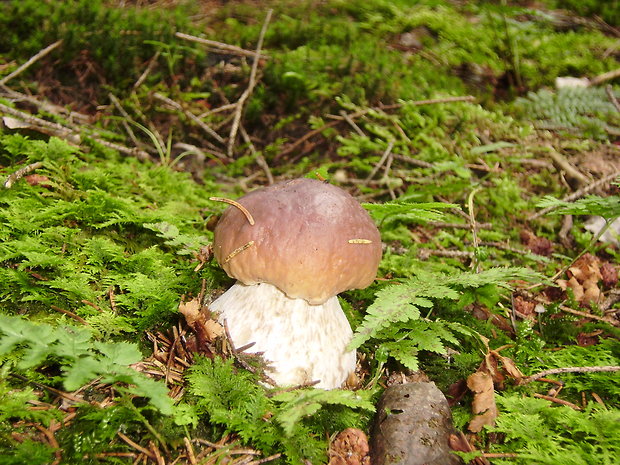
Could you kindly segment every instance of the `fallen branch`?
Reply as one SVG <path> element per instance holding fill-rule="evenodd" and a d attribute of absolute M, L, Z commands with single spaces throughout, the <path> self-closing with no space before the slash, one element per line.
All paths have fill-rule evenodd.
<path fill-rule="evenodd" d="M 394 146 L 394 140 L 390 140 L 387 147 L 378 163 L 375 166 L 371 172 L 364 181 L 367 185 L 375 175 L 386 161 L 392 150 Z"/>
<path fill-rule="evenodd" d="M 177 102 L 157 92 L 154 95 L 156 98 L 172 107 L 176 110 L 182 113 L 195 123 L 208 134 L 218 141 L 218 142 L 225 145 L 225 140 L 216 132 L 208 125 L 194 114 L 186 110 Z"/>
<path fill-rule="evenodd" d="M 191 35 L 179 32 L 175 32 L 175 36 L 182 39 L 202 44 L 212 48 L 214 52 L 223 51 L 219 53 L 233 54 L 251 57 L 258 59 L 259 55 L 256 51 L 251 51 L 232 45 L 208 39 L 206 39 Z M 260 54 L 262 58 L 268 58 L 265 54 Z"/>
<path fill-rule="evenodd" d="M 252 64 L 248 86 L 236 103 L 236 111 L 235 111 L 228 142 L 228 155 L 232 156 L 233 149 L 236 137 L 239 127 L 245 101 L 249 98 L 256 84 L 256 76 L 263 43 L 265 34 L 273 12 L 273 10 L 269 9 L 264 20 L 259 36 L 254 60 Z"/>
<path fill-rule="evenodd" d="M 377 107 L 366 108 L 346 115 L 325 115 L 335 121 L 326 124 L 320 128 L 311 131 L 298 139 L 275 156 L 276 160 L 294 151 L 300 145 L 312 137 L 331 127 L 335 126 L 341 122 L 354 119 L 374 111 L 381 111 L 389 109 L 395 109 L 400 108 L 406 105 L 412 105 L 414 106 L 441 103 L 462 102 L 472 101 L 476 100 L 474 96 L 457 96 L 453 97 L 449 97 L 416 101 L 399 103 Z M 416 162 L 423 163 L 412 159 L 406 159 L 411 163 L 416 164 Z M 428 167 L 425 163 L 423 167 Z M 403 159 L 398 157 L 395 158 Z"/>
<path fill-rule="evenodd" d="M 564 197 L 561 201 L 567 202 L 571 202 L 588 194 L 599 187 L 612 181 L 620 176 L 620 170 L 613 173 L 597 180 Z M 531 221 L 538 218 L 548 213 L 556 208 L 558 208 L 554 206 L 548 207 L 541 210 L 532 215 L 527 219 Z"/>
<path fill-rule="evenodd" d="M 49 53 L 62 44 L 63 40 L 61 39 L 41 50 L 27 61 L 19 67 L 14 71 L 0 80 L 0 86 L 4 85 L 7 82 L 21 73 L 37 61 Z"/>
<path fill-rule="evenodd" d="M 9 175 L 4 183 L 4 187 L 7 189 L 10 189 L 14 183 L 29 173 L 43 166 L 43 162 L 35 162 L 20 169 Z"/>
<path fill-rule="evenodd" d="M 620 68 L 617 69 L 604 73 L 593 78 L 589 81 L 589 86 L 595 86 L 607 81 L 620 77 Z"/>
<path fill-rule="evenodd" d="M 0 96 L 5 98 L 13 102 L 27 102 L 46 112 L 58 115 L 60 115 L 67 120 L 67 125 L 73 127 L 72 121 L 78 120 L 83 124 L 88 124 L 92 118 L 86 115 L 46 101 L 40 101 L 31 95 L 23 94 L 0 84 L 1 91 Z"/>
<path fill-rule="evenodd" d="M 587 177 L 582 173 L 574 166 L 561 154 L 556 151 L 552 148 L 550 148 L 549 155 L 552 158 L 553 162 L 557 169 L 564 171 L 569 179 L 571 179 L 581 187 L 588 184 L 589 181 Z"/>
<path fill-rule="evenodd" d="M 274 183 L 274 178 L 269 166 L 267 162 L 262 153 L 256 150 L 252 142 L 250 137 L 242 124 L 240 124 L 240 132 L 245 142 L 254 156 L 258 165 L 262 168 L 267 178 L 268 184 L 270 185 Z"/>
<path fill-rule="evenodd" d="M 616 109 L 616 111 L 620 112 L 620 103 L 616 97 L 613 91 L 613 87 L 611 85 L 607 85 L 605 89 L 608 97 Z"/>
<path fill-rule="evenodd" d="M 29 125 L 29 128 L 49 135 L 56 136 L 65 140 L 71 144 L 78 146 L 82 140 L 80 133 L 57 123 L 53 123 L 21 111 L 0 103 L 0 113 L 4 113 L 20 119 Z M 87 137 L 104 146 L 125 154 L 133 156 L 142 161 L 150 160 L 150 155 L 146 152 L 138 148 L 129 148 L 120 144 L 109 142 L 94 136 L 87 134 Z"/>
<path fill-rule="evenodd" d="M 575 410 L 582 410 L 582 408 L 571 402 L 551 396 L 534 393 L 533 395 L 534 397 L 542 399 L 559 404 L 573 408 Z"/>
<path fill-rule="evenodd" d="M 518 384 L 526 384 L 540 379 L 545 377 L 549 375 L 565 373 L 581 373 L 604 372 L 613 372 L 620 371 L 620 366 L 587 366 L 583 367 L 567 367 L 551 369 L 542 371 L 538 373 L 524 378 L 520 380 Z"/>
<path fill-rule="evenodd" d="M 151 460 L 156 461 L 156 457 L 154 453 L 151 451 L 141 446 L 119 431 L 117 434 L 120 438 L 130 446 L 137 450 L 151 459 Z"/>

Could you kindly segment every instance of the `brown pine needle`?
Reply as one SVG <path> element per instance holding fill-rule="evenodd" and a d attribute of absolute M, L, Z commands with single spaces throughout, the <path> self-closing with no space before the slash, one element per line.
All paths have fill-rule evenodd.
<path fill-rule="evenodd" d="M 228 255 L 224 261 L 224 264 L 228 263 L 230 260 L 240 253 L 244 251 L 254 245 L 254 241 L 249 241 L 249 242 L 238 248 L 234 250 Z"/>
<path fill-rule="evenodd" d="M 239 209 L 246 217 L 249 223 L 253 226 L 255 223 L 254 219 L 250 213 L 244 206 L 237 202 L 233 200 L 225 198 L 217 197 L 210 197 L 209 200 L 227 203 Z"/>
<path fill-rule="evenodd" d="M 372 242 L 372 240 L 364 239 L 350 239 L 349 238 L 348 243 L 353 244 L 371 244 Z"/>

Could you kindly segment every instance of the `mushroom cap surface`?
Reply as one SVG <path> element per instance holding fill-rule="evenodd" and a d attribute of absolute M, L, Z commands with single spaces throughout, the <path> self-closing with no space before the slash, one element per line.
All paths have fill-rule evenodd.
<path fill-rule="evenodd" d="M 236 200 L 252 215 L 255 225 L 251 224 L 239 207 L 231 206 L 227 208 L 218 222 L 214 232 L 214 255 L 227 274 L 247 285 L 266 283 L 274 285 L 291 298 L 301 298 L 315 305 L 321 304 L 331 297 L 346 290 L 366 288 L 375 279 L 382 251 L 379 231 L 370 217 L 357 200 L 340 188 L 319 180 L 300 178 L 256 190 Z"/>

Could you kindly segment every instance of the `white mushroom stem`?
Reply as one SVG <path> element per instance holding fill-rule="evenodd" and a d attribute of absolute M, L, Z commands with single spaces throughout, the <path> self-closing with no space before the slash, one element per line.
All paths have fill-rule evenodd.
<path fill-rule="evenodd" d="M 266 283 L 247 285 L 238 282 L 208 306 L 211 310 L 218 313 L 220 322 L 226 322 L 234 347 L 240 347 L 255 342 L 246 352 L 253 353 L 261 352 L 273 370 L 269 375 L 279 386 L 290 386 L 319 381 L 316 387 L 327 389 L 339 388 L 355 369 L 356 361 L 355 351 L 347 351 L 346 347 L 352 336 L 352 330 L 335 295 L 321 305 L 312 305 L 303 299 L 293 299 L 288 297 L 276 287 Z"/>

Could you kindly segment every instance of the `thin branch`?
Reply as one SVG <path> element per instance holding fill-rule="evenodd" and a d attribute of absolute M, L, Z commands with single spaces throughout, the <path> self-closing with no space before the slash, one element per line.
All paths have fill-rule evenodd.
<path fill-rule="evenodd" d="M 616 111 L 620 112 L 620 103 L 616 97 L 613 91 L 613 87 L 611 85 L 607 85 L 605 89 L 608 96 L 610 100 L 616 109 Z"/>
<path fill-rule="evenodd" d="M 149 457 L 150 459 L 155 460 L 156 460 L 156 458 L 155 454 L 151 451 L 141 446 L 119 431 L 118 430 L 117 434 L 122 440 L 135 449 Z"/>
<path fill-rule="evenodd" d="M 261 52 L 265 34 L 273 12 L 273 9 L 269 9 L 264 20 L 259 36 L 255 55 L 250 74 L 248 86 L 236 103 L 236 108 L 228 142 L 228 155 L 232 157 L 232 154 L 236 137 L 238 131 L 245 102 L 251 94 L 256 84 L 256 76 L 261 55 Z"/>
<path fill-rule="evenodd" d="M 43 162 L 35 162 L 20 169 L 9 175 L 4 183 L 4 187 L 7 189 L 10 189 L 14 183 L 29 173 L 43 166 Z"/>
<path fill-rule="evenodd" d="M 89 323 L 81 317 L 78 315 L 70 311 L 66 310 L 54 305 L 50 305 L 50 308 L 66 315 L 82 324 L 87 325 L 89 325 Z"/>
<path fill-rule="evenodd" d="M 364 182 L 367 183 L 371 180 L 388 158 L 393 148 L 395 143 L 394 140 L 390 140 L 387 147 L 378 163 L 375 166 L 371 172 L 367 177 Z"/>
<path fill-rule="evenodd" d="M 48 54 L 62 44 L 63 40 L 61 39 L 41 50 L 27 61 L 19 67 L 14 71 L 0 80 L 0 85 L 3 85 L 11 79 L 15 77 L 21 73 L 37 61 Z"/>
<path fill-rule="evenodd" d="M 551 396 L 534 393 L 533 396 L 537 398 L 543 399 L 548 401 L 556 403 L 573 408 L 575 410 L 582 410 L 582 408 L 571 402 Z"/>
<path fill-rule="evenodd" d="M 379 107 L 366 108 L 347 115 L 348 118 L 352 120 L 371 112 L 376 111 L 380 111 L 400 108 L 406 105 L 412 105 L 416 106 L 423 105 L 440 103 L 461 102 L 475 101 L 475 96 L 457 96 L 455 97 L 449 97 L 416 101 L 381 106 Z M 346 121 L 345 117 L 341 115 L 327 115 L 327 117 L 337 120 L 326 124 L 320 128 L 310 131 L 280 152 L 275 158 L 276 160 L 294 151 L 300 145 L 315 135 L 319 134 L 325 130 L 336 125 L 340 122 Z M 402 159 L 413 164 L 418 164 L 423 167 L 431 167 L 430 163 L 426 166 L 426 162 L 418 161 L 411 159 L 407 159 L 396 156 L 397 159 Z"/>
<path fill-rule="evenodd" d="M 277 160 L 286 155 L 292 152 L 299 146 L 305 142 L 312 137 L 322 132 L 327 129 L 335 126 L 341 123 L 345 119 L 341 120 L 333 121 L 326 124 L 321 127 L 311 131 L 302 136 L 279 153 L 275 158 Z"/>
<path fill-rule="evenodd" d="M 561 154 L 551 148 L 549 155 L 552 159 L 554 164 L 558 168 L 564 171 L 569 178 L 574 180 L 581 187 L 588 184 L 589 179 L 574 166 Z"/>
<path fill-rule="evenodd" d="M 361 129 L 353 120 L 344 110 L 340 110 L 340 114 L 344 119 L 356 132 L 359 136 L 363 137 L 366 135 L 365 134 Z"/>
<path fill-rule="evenodd" d="M 257 164 L 263 169 L 267 178 L 269 186 L 274 183 L 274 178 L 269 166 L 267 162 L 262 153 L 256 150 L 247 132 L 242 124 L 240 124 L 239 130 L 245 142 L 249 147 L 256 159 Z"/>
<path fill-rule="evenodd" d="M 72 120 L 78 120 L 83 124 L 87 124 L 93 119 L 89 116 L 46 101 L 40 101 L 32 96 L 18 92 L 5 86 L 0 85 L 2 92 L 1 96 L 11 101 L 16 102 L 25 101 L 41 109 L 46 112 L 58 115 L 61 115 L 68 120 L 66 124 L 71 127 L 75 127 Z"/>
<path fill-rule="evenodd" d="M 75 145 L 79 145 L 82 139 L 80 134 L 75 130 L 66 127 L 57 123 L 50 122 L 0 103 L 0 112 L 17 117 L 29 124 L 30 128 L 46 134 L 54 135 L 65 140 L 71 144 Z M 146 152 L 138 148 L 129 148 L 125 146 L 98 138 L 91 135 L 86 135 L 96 142 L 104 146 L 128 155 L 134 156 L 142 161 L 150 160 L 150 155 Z"/>
<path fill-rule="evenodd" d="M 150 60 L 146 68 L 140 76 L 133 86 L 133 90 L 137 89 L 146 79 L 157 63 L 157 61 L 162 51 L 158 50 L 155 54 Z"/>
<path fill-rule="evenodd" d="M 136 147 L 141 145 L 140 141 L 138 140 L 130 126 L 127 121 L 134 121 L 131 117 L 122 106 L 119 100 L 111 93 L 109 93 L 108 96 L 116 108 L 121 114 L 125 118 L 121 121 L 130 138 Z"/>
<path fill-rule="evenodd" d="M 570 194 L 564 197 L 561 201 L 567 202 L 571 202 L 588 194 L 599 187 L 608 183 L 619 177 L 620 177 L 620 170 L 613 173 L 595 181 Z M 527 219 L 531 221 L 538 218 L 548 213 L 556 208 L 558 208 L 554 206 L 548 207 L 541 210 L 532 215 Z"/>
<path fill-rule="evenodd" d="M 620 68 L 617 68 L 617 69 L 604 73 L 595 77 L 590 80 L 589 85 L 591 86 L 595 86 L 607 81 L 620 77 Z"/>
<path fill-rule="evenodd" d="M 254 460 L 247 463 L 247 465 L 259 465 L 265 463 L 270 462 L 277 459 L 281 457 L 282 455 L 281 453 L 277 453 L 272 455 L 258 460 Z"/>
<path fill-rule="evenodd" d="M 536 374 L 523 378 L 518 384 L 526 384 L 544 377 L 548 375 L 558 374 L 563 373 L 581 373 L 604 372 L 613 372 L 620 371 L 620 366 L 587 366 L 583 367 L 568 367 L 551 369 L 542 371 Z"/>
<path fill-rule="evenodd" d="M 157 92 L 154 95 L 156 98 L 172 107 L 176 110 L 181 112 L 191 120 L 201 127 L 204 131 L 215 139 L 221 144 L 225 144 L 225 140 L 207 124 L 192 113 L 186 110 L 177 102 Z"/>
<path fill-rule="evenodd" d="M 206 39 L 191 35 L 179 32 L 176 32 L 175 36 L 182 39 L 202 44 L 212 48 L 214 52 L 223 51 L 218 53 L 234 54 L 258 59 L 259 55 L 256 51 L 251 51 L 232 45 L 208 39 Z M 260 54 L 262 58 L 268 58 L 265 54 Z"/>
<path fill-rule="evenodd" d="M 441 103 L 464 102 L 470 102 L 475 101 L 475 97 L 471 95 L 466 96 L 458 96 L 438 98 L 406 102 L 402 103 L 387 105 L 380 106 L 379 108 L 383 110 L 387 109 L 391 109 L 400 108 L 407 105 L 419 106 L 424 105 Z"/>

